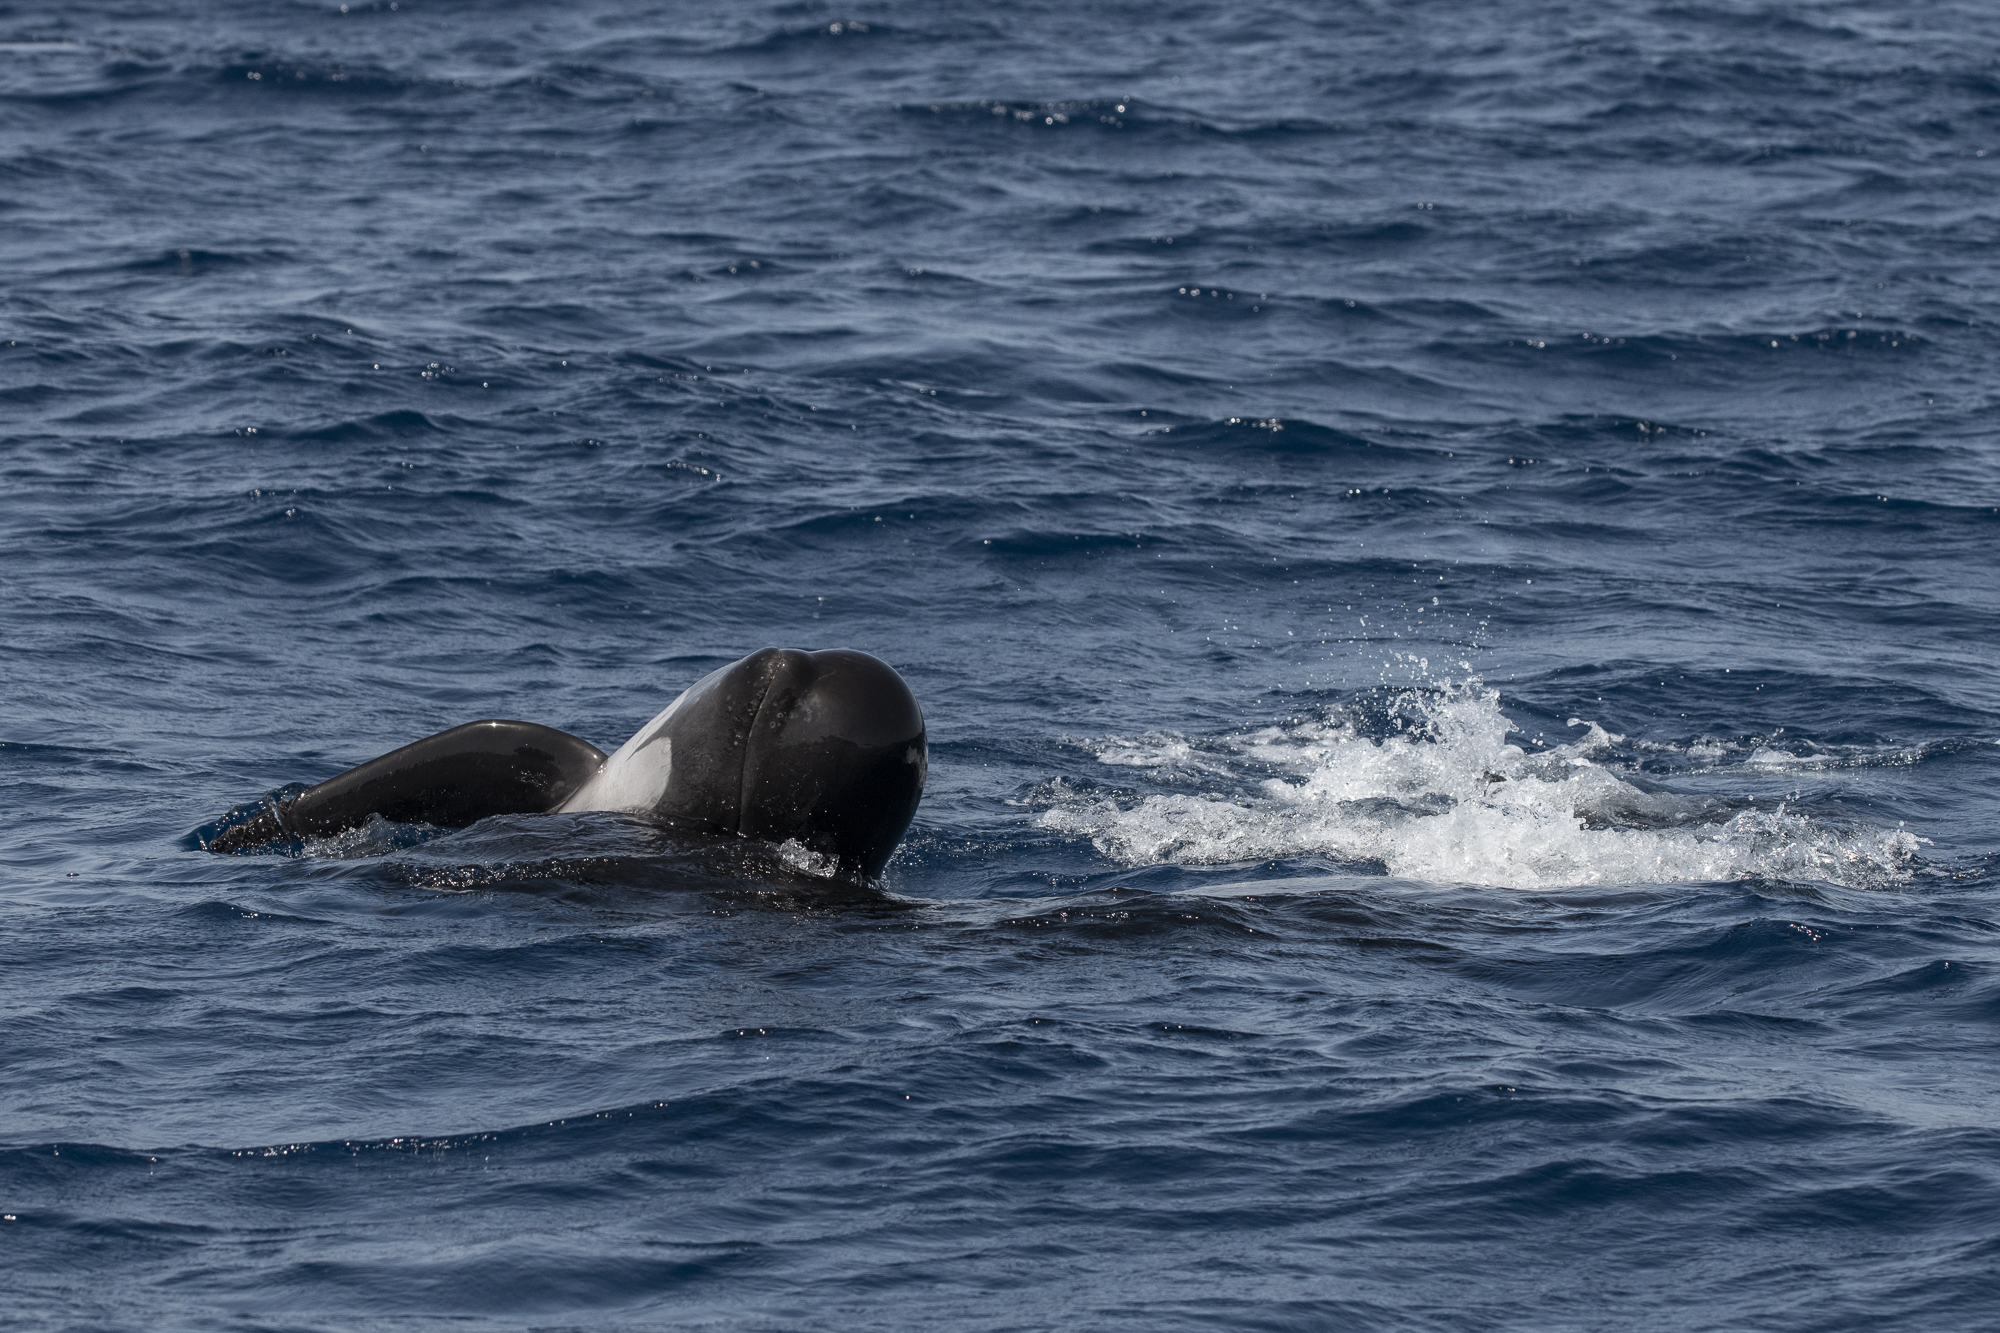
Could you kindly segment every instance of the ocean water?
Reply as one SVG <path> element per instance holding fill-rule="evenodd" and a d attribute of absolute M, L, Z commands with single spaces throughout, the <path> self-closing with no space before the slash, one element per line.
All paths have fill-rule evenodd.
<path fill-rule="evenodd" d="M 0 1280 L 10 1327 L 60 1329 L 1839 1329 L 2000 1328 L 2000 9 L 1967 3 L 1089 4 L 116 3 L 0 4 Z M 765 645 L 864 648 L 900 669 L 927 711 L 932 777 L 914 827 L 879 885 L 837 885 L 768 847 L 680 845 L 620 816 L 501 817 L 453 834 L 378 824 L 291 856 L 210 856 L 187 835 L 232 805 L 476 717 L 525 717 L 614 746 L 698 675 Z"/>

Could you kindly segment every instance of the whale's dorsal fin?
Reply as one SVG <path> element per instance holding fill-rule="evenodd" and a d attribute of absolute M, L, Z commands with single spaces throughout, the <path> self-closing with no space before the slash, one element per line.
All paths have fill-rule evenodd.
<path fill-rule="evenodd" d="M 221 829 L 205 846 L 215 852 L 238 852 L 278 841 L 332 835 L 364 824 L 372 814 L 396 822 L 459 828 L 495 814 L 547 812 L 558 807 L 601 768 L 607 756 L 593 744 L 557 729 L 523 721 L 483 720 L 451 728 L 369 761 Z"/>

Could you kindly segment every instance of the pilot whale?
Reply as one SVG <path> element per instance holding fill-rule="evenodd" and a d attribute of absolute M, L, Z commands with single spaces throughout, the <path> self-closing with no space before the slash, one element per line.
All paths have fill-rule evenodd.
<path fill-rule="evenodd" d="M 303 790 L 239 807 L 197 837 L 211 852 L 236 853 L 357 828 L 371 818 L 458 828 L 495 814 L 615 811 L 637 814 L 682 832 L 798 843 L 833 860 L 843 873 L 871 877 L 881 872 L 916 812 L 928 771 L 924 715 L 906 684 L 890 666 L 865 653 L 844 649 L 813 652 L 767 648 L 704 676 L 608 756 L 585 740 L 550 727 L 511 719 L 469 722 L 412 743 Z"/>

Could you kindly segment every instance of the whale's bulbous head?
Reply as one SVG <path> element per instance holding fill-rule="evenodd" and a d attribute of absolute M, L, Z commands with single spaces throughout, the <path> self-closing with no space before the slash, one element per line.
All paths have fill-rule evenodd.
<path fill-rule="evenodd" d="M 667 743 L 669 772 L 653 812 L 676 823 L 777 842 L 792 840 L 835 861 L 847 872 L 873 876 L 882 870 L 916 812 L 927 773 L 927 746 L 923 714 L 909 688 L 892 668 L 866 653 L 843 649 L 814 652 L 767 648 L 705 677 L 634 741 L 645 747 Z"/>

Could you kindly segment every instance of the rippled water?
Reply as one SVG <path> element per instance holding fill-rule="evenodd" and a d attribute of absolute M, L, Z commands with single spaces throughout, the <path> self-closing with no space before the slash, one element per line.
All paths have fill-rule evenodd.
<path fill-rule="evenodd" d="M 1991 1326 L 1999 1294 L 2000 449 L 1994 440 L 2000 17 L 1982 5 L 1555 3 L 1491 13 L 1435 4 L 484 6 L 404 3 L 0 8 L 0 792 L 0 1275 L 24 1326 L 111 1328 L 707 1327 L 1789 1329 Z M 681 845 L 617 816 L 505 817 L 452 834 L 378 824 L 294 856 L 212 857 L 186 835 L 233 804 L 480 716 L 527 717 L 612 747 L 701 673 L 767 644 L 867 649 L 903 671 L 928 713 L 932 781 L 881 886 L 835 886 L 773 848 Z"/>

